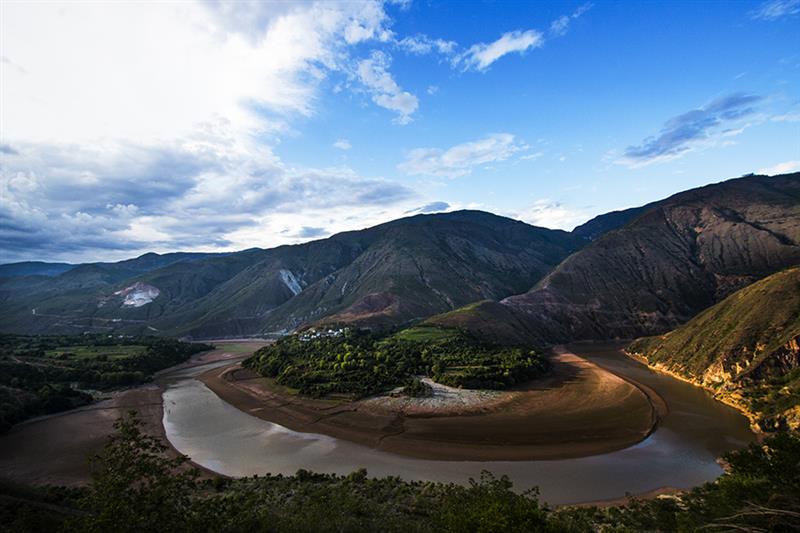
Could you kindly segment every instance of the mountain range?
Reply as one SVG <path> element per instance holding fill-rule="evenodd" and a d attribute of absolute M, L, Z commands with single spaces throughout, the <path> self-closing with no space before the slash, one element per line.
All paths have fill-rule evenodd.
<path fill-rule="evenodd" d="M 800 263 L 800 173 L 777 176 L 747 176 L 683 192 L 649 205 L 601 215 L 570 232 L 541 228 L 481 211 L 464 211 L 408 217 L 363 230 L 347 232 L 304 244 L 220 254 L 149 254 L 123 262 L 74 265 L 30 263 L 0 266 L 0 332 L 24 333 L 100 331 L 191 336 L 197 338 L 284 333 L 308 324 L 343 323 L 374 327 L 393 327 L 428 318 L 433 323 L 458 326 L 500 341 L 547 344 L 579 339 L 629 338 L 662 333 L 680 325 L 737 290 L 778 271 Z"/>
<path fill-rule="evenodd" d="M 800 264 L 800 173 L 776 176 L 747 176 L 680 193 L 642 209 L 619 212 L 589 223 L 591 242 L 562 262 L 527 292 L 495 301 L 483 302 L 430 319 L 434 323 L 463 327 L 500 340 L 549 344 L 575 340 L 628 338 L 661 333 L 676 327 L 735 291 L 777 271 Z"/>
<path fill-rule="evenodd" d="M 152 333 L 209 337 L 280 333 L 323 319 L 377 326 L 400 324 L 450 310 L 481 299 L 498 299 L 526 290 L 587 241 L 583 238 L 564 231 L 541 228 L 476 210 L 410 217 L 362 230 L 338 234 L 329 238 L 298 245 L 221 254 L 148 254 L 128 261 L 77 265 L 56 276 L 41 264 L 35 272 L 23 265 L 4 266 L 6 271 L 18 270 L 27 274 L 0 278 L 0 331 L 19 333 L 71 333 L 89 330 L 122 333 Z"/>

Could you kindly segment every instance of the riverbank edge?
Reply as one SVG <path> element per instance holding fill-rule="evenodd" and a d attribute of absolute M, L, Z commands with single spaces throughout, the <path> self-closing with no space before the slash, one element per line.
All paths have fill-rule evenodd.
<path fill-rule="evenodd" d="M 366 436 L 356 430 L 346 431 L 338 428 L 320 427 L 308 428 L 310 423 L 292 418 L 291 414 L 281 412 L 276 414 L 280 407 L 268 410 L 264 409 L 264 400 L 247 388 L 236 385 L 236 381 L 231 379 L 231 374 L 240 369 L 239 365 L 230 365 L 210 370 L 196 377 L 221 399 L 241 411 L 266 421 L 284 426 L 293 431 L 323 434 L 389 453 L 422 459 L 465 461 L 511 461 L 571 459 L 609 453 L 630 447 L 647 439 L 657 429 L 660 419 L 668 413 L 666 403 L 660 395 L 649 387 L 633 381 L 567 350 L 562 346 L 553 347 L 553 355 L 566 354 L 579 358 L 580 362 L 593 368 L 595 372 L 606 373 L 621 380 L 638 391 L 650 406 L 650 417 L 647 431 L 633 439 L 590 444 L 575 442 L 571 450 L 562 442 L 548 444 L 544 446 L 506 445 L 459 444 L 443 441 L 411 439 L 393 446 L 387 446 L 384 438 L 395 435 L 381 434 L 379 430 Z M 285 404 L 292 404 L 311 409 L 315 400 L 292 395 L 288 396 L 273 390 L 264 391 L 281 406 Z M 448 454 L 441 453 L 440 446 L 448 446 Z M 476 413 L 468 417 L 479 417 L 487 413 Z M 460 415 L 446 415 L 442 419 Z"/>
<path fill-rule="evenodd" d="M 691 385 L 708 393 L 717 401 L 735 409 L 747 418 L 751 430 L 756 436 L 760 443 L 769 433 L 764 431 L 758 423 L 760 415 L 752 411 L 742 402 L 737 402 L 735 397 L 731 397 L 720 395 L 714 389 L 707 386 L 698 380 L 690 378 L 674 371 L 661 364 L 655 363 L 650 363 L 648 359 L 643 355 L 637 352 L 629 352 L 626 347 L 619 350 L 628 357 L 646 366 L 652 370 Z"/>

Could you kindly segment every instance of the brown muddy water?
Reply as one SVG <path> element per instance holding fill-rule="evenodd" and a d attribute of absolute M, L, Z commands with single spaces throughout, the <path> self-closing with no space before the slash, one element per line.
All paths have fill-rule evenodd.
<path fill-rule="evenodd" d="M 631 494 L 641 494 L 661 488 L 689 488 L 717 478 L 723 472 L 716 460 L 723 453 L 743 446 L 755 439 L 744 416 L 695 387 L 665 375 L 656 373 L 621 353 L 618 345 L 592 343 L 569 346 L 573 352 L 609 370 L 652 388 L 666 401 L 669 411 L 653 434 L 640 443 L 621 451 L 574 459 L 538 461 L 446 461 L 424 460 L 395 455 L 324 435 L 296 432 L 250 415 L 221 400 L 195 377 L 213 366 L 208 365 L 170 374 L 164 383 L 164 425 L 167 437 L 174 447 L 202 466 L 229 476 L 247 476 L 257 474 L 293 474 L 299 469 L 328 473 L 345 474 L 364 467 L 372 477 L 398 476 L 404 479 L 466 483 L 486 469 L 497 476 L 508 475 L 518 491 L 539 486 L 542 500 L 554 505 L 616 499 Z"/>

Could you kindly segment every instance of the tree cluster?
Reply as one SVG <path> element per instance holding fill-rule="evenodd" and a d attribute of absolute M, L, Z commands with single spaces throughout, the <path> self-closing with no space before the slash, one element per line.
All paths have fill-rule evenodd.
<path fill-rule="evenodd" d="M 103 391 L 140 384 L 149 380 L 155 372 L 186 360 L 193 354 L 210 349 L 209 345 L 185 343 L 174 339 L 154 337 L 121 337 L 95 334 L 89 335 L 29 336 L 11 335 L 0 335 L 0 433 L 6 430 L 13 424 L 34 416 L 62 411 L 90 403 L 93 399 L 92 391 Z M 105 352 L 117 351 L 121 347 L 126 347 L 126 357 L 110 358 Z"/>
<path fill-rule="evenodd" d="M 500 346 L 481 341 L 460 330 L 424 326 L 389 335 L 378 335 L 365 330 L 347 329 L 341 335 L 312 338 L 296 335 L 288 336 L 258 351 L 243 364 L 262 375 L 276 379 L 277 383 L 297 390 L 302 394 L 320 397 L 332 394 L 348 394 L 358 397 L 368 396 L 402 385 L 412 376 L 425 375 L 440 383 L 455 387 L 478 389 L 503 389 L 542 375 L 547 369 L 547 361 L 541 354 L 529 348 Z"/>

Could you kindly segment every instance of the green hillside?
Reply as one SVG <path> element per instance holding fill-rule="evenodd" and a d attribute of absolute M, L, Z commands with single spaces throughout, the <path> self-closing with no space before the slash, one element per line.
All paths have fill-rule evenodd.
<path fill-rule="evenodd" d="M 631 344 L 628 351 L 645 357 L 650 364 L 686 378 L 711 390 L 722 399 L 746 409 L 755 423 L 764 430 L 785 426 L 796 427 L 800 426 L 800 267 L 794 267 L 773 275 L 740 290 L 702 313 L 681 327 L 665 335 L 640 339 Z"/>

